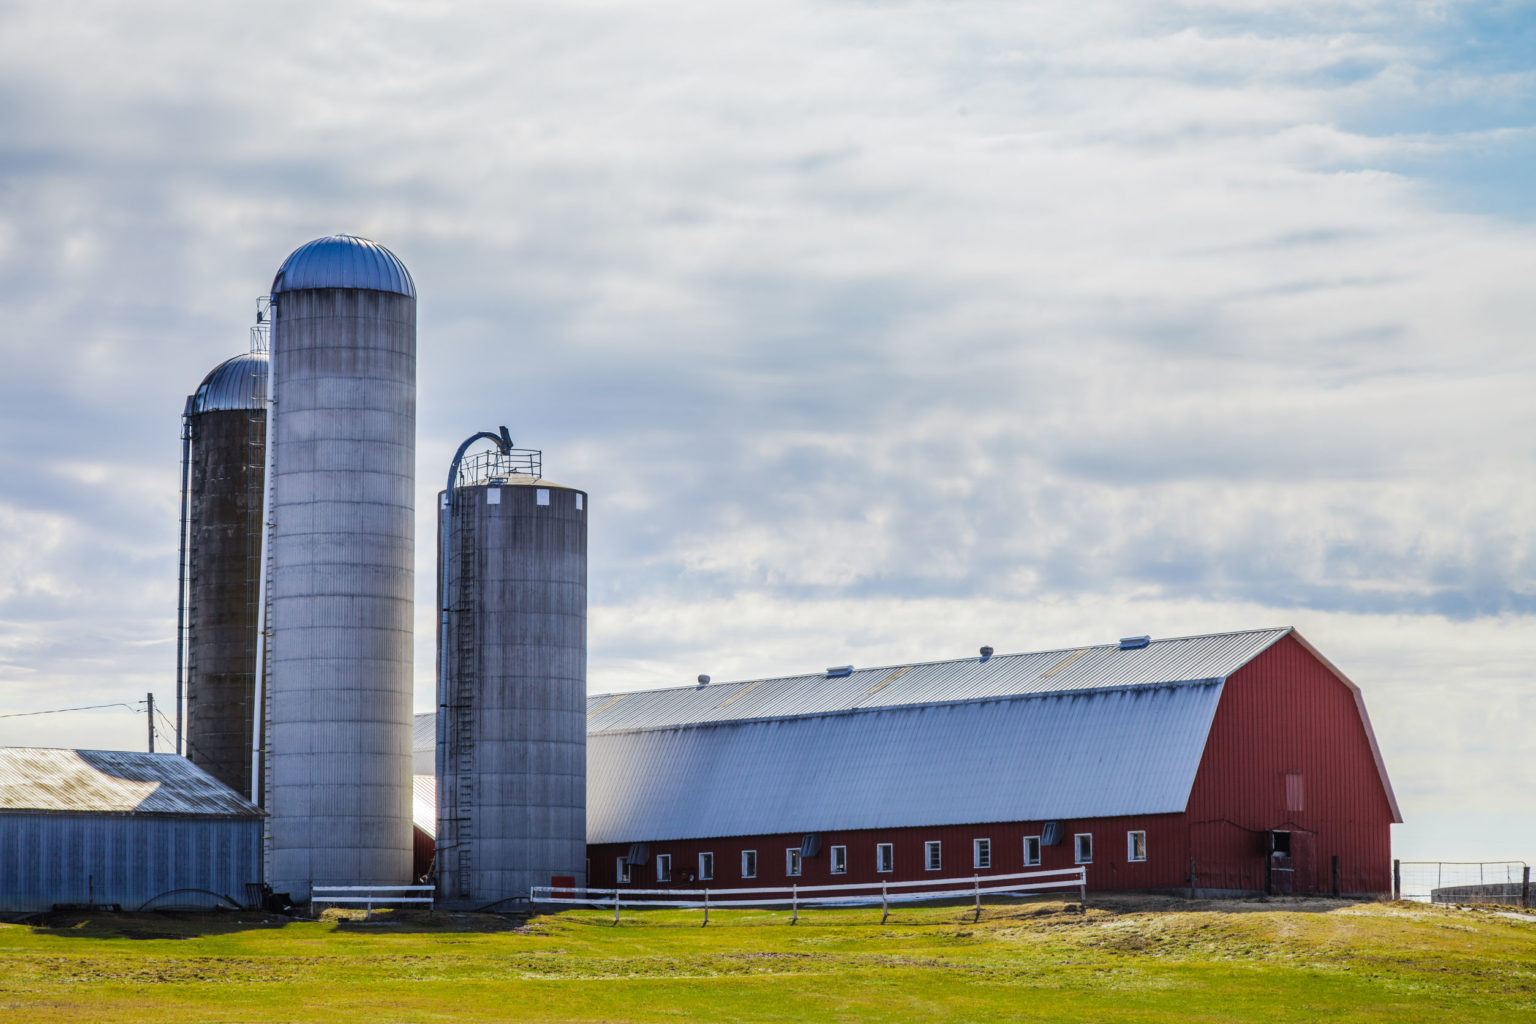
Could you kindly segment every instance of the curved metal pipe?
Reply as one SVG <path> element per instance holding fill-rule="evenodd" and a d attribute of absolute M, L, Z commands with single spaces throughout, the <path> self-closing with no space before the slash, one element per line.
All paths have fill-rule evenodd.
<path fill-rule="evenodd" d="M 439 626 L 438 630 L 436 746 L 434 760 L 438 785 L 438 822 L 437 835 L 440 841 L 444 837 L 443 821 L 457 819 L 456 800 L 450 798 L 449 790 L 447 766 L 445 762 L 448 700 L 448 644 L 450 621 L 449 567 L 451 563 L 451 547 L 454 493 L 461 461 L 469 448 L 479 440 L 488 440 L 495 444 L 502 455 L 508 454 L 513 446 L 507 426 L 501 426 L 498 433 L 479 431 L 460 444 L 450 464 L 441 514 L 439 554 Z"/>

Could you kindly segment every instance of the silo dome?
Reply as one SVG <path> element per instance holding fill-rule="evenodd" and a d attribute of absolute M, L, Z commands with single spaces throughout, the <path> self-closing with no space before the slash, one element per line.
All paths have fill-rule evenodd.
<path fill-rule="evenodd" d="M 216 411 L 251 410 L 264 410 L 266 405 L 268 364 L 267 353 L 255 352 L 235 356 L 221 363 L 208 373 L 192 396 L 187 409 L 188 416 Z"/>
<path fill-rule="evenodd" d="M 316 239 L 300 246 L 282 264 L 274 279 L 271 295 L 307 289 L 340 288 L 378 291 L 416 297 L 413 280 L 401 260 L 387 248 L 370 240 L 349 234 L 337 234 Z"/>

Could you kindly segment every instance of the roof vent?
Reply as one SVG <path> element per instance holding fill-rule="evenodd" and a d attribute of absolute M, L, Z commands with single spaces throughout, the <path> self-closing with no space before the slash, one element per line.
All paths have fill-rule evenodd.
<path fill-rule="evenodd" d="M 986 662 L 993 656 L 994 648 L 990 646 L 981 646 L 979 653 L 981 662 Z"/>
<path fill-rule="evenodd" d="M 851 676 L 853 669 L 853 665 L 846 665 L 837 667 L 829 667 L 826 671 L 825 678 L 842 678 Z"/>
<path fill-rule="evenodd" d="M 707 674 L 700 674 L 697 678 L 698 686 L 706 686 L 711 682 L 711 677 Z"/>
<path fill-rule="evenodd" d="M 1151 639 L 1150 635 L 1120 638 L 1119 647 L 1122 650 L 1130 650 L 1143 648 L 1148 646 Z"/>

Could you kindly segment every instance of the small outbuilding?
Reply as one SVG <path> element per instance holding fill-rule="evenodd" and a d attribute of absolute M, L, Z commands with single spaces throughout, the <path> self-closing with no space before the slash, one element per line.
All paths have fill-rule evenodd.
<path fill-rule="evenodd" d="M 38 912 L 61 906 L 105 906 L 131 910 L 159 906 L 247 905 L 247 884 L 262 881 L 262 810 L 178 754 L 43 748 L 0 748 L 0 912 Z"/>

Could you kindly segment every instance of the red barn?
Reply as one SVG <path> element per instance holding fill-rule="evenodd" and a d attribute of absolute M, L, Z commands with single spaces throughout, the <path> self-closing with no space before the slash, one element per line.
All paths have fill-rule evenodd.
<path fill-rule="evenodd" d="M 1389 894 L 1391 824 L 1402 820 L 1358 688 L 1292 629 L 1283 628 L 1053 651 L 597 696 L 589 698 L 588 777 L 589 885 L 637 887 L 818 884 L 910 880 L 1085 865 L 1091 890 Z"/>

